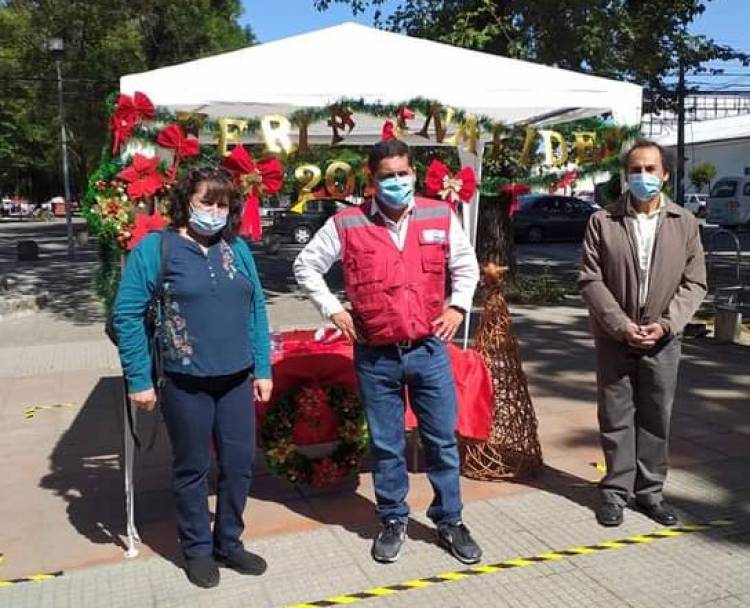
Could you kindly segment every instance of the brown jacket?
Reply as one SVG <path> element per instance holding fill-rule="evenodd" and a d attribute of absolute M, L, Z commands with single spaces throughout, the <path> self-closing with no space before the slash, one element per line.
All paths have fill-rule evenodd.
<path fill-rule="evenodd" d="M 578 282 L 583 298 L 589 308 L 592 331 L 596 336 L 610 336 L 620 341 L 624 329 L 629 320 L 639 324 L 658 322 L 672 335 L 681 333 L 699 307 L 706 293 L 706 274 L 703 251 L 698 223 L 691 213 L 667 199 L 658 219 L 651 265 L 647 298 L 642 310 L 639 305 L 639 266 L 637 262 L 637 249 L 632 223 L 624 220 L 626 216 L 636 216 L 625 194 L 617 203 L 592 215 L 584 238 L 581 269 Z"/>

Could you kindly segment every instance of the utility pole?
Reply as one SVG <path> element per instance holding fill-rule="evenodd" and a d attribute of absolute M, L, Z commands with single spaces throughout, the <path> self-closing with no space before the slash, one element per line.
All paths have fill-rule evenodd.
<path fill-rule="evenodd" d="M 55 62 L 57 78 L 58 98 L 61 135 L 61 149 L 65 203 L 66 226 L 67 230 L 68 258 L 73 261 L 75 255 L 74 238 L 72 222 L 72 204 L 70 188 L 67 142 L 67 135 L 64 118 L 63 85 L 61 65 L 62 57 L 64 46 L 63 40 L 59 38 L 53 38 L 48 41 L 48 48 L 52 55 Z"/>
<path fill-rule="evenodd" d="M 684 205 L 685 151 L 685 69 L 683 57 L 680 55 L 678 69 L 677 98 L 677 152 L 675 182 L 675 202 L 680 205 Z"/>

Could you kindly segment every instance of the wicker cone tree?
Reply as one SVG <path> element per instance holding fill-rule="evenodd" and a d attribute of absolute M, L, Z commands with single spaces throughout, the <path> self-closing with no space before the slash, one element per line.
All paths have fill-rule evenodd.
<path fill-rule="evenodd" d="M 474 348 L 482 354 L 493 378 L 494 396 L 493 424 L 489 438 L 483 442 L 466 442 L 462 443 L 463 472 L 467 477 L 489 481 L 511 478 L 528 478 L 533 476 L 542 465 L 542 456 L 537 430 L 538 424 L 529 393 L 527 380 L 522 368 L 517 340 L 512 334 L 510 312 L 501 291 L 501 284 L 506 268 L 493 263 L 483 265 L 485 298 Z"/>

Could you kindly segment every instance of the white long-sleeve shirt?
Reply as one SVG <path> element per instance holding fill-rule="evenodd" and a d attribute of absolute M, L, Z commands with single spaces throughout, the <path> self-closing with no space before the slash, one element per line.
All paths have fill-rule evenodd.
<path fill-rule="evenodd" d="M 641 307 L 645 305 L 649 290 L 650 272 L 653 256 L 656 231 L 658 225 L 660 213 L 665 205 L 664 199 L 662 195 L 658 208 L 650 213 L 640 212 L 636 208 L 636 214 L 635 218 L 629 218 L 632 224 L 634 230 L 639 268 L 640 285 L 639 286 L 639 304 Z"/>
<path fill-rule="evenodd" d="M 341 244 L 334 218 L 330 218 L 295 259 L 293 269 L 296 280 L 309 296 L 325 318 L 344 310 L 344 306 L 330 290 L 324 277 L 334 263 L 341 258 Z M 471 308 L 474 292 L 479 279 L 479 269 L 474 250 L 456 215 L 451 213 L 449 233 L 449 247 L 448 266 L 451 278 L 452 291 L 449 304 L 468 312 Z M 382 212 L 374 200 L 371 206 L 371 216 L 380 213 L 394 243 L 401 252 L 404 248 L 410 217 L 414 209 L 413 201 L 398 223 L 393 221 Z"/>

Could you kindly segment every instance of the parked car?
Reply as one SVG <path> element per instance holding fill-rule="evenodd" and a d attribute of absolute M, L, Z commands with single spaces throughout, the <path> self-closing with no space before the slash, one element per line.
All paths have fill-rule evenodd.
<path fill-rule="evenodd" d="M 713 224 L 729 227 L 737 227 L 743 225 L 750 225 L 750 176 L 742 177 L 724 177 L 718 180 L 711 189 L 707 205 L 707 222 Z"/>
<path fill-rule="evenodd" d="M 352 204 L 346 201 L 338 199 L 314 199 L 306 202 L 302 213 L 287 211 L 276 212 L 273 217 L 273 224 L 266 231 L 264 235 L 264 244 L 269 252 L 278 249 L 278 245 L 284 242 L 305 245 L 310 241 L 318 229 L 322 227 L 326 220 L 340 210 Z"/>
<path fill-rule="evenodd" d="M 705 217 L 708 197 L 708 194 L 700 193 L 689 193 L 685 195 L 684 207 L 698 217 Z"/>
<path fill-rule="evenodd" d="M 573 197 L 544 194 L 529 194 L 519 197 L 520 208 L 514 216 L 514 228 L 516 240 L 537 243 L 549 240 L 582 240 L 588 219 L 597 210 L 592 204 L 583 200 Z"/>

